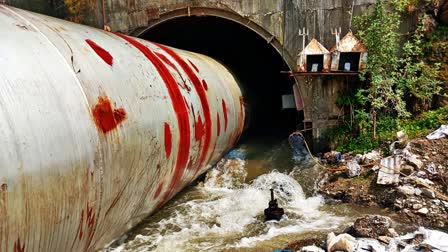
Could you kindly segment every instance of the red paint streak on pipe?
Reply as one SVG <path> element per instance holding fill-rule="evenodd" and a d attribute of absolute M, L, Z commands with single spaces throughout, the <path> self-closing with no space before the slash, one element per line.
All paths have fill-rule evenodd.
<path fill-rule="evenodd" d="M 118 202 L 121 197 L 127 186 L 127 184 L 125 184 L 125 185 L 118 193 L 113 200 L 111 204 L 107 210 L 106 210 L 105 215 L 106 217 L 109 213 L 115 206 Z"/>
<path fill-rule="evenodd" d="M 169 158 L 171 153 L 172 147 L 172 135 L 169 124 L 165 122 L 164 125 L 164 139 L 165 151 L 167 159 Z"/>
<path fill-rule="evenodd" d="M 194 165 L 196 172 L 200 170 L 198 169 L 203 165 L 207 155 L 210 145 L 212 129 L 212 126 L 210 109 L 205 91 L 200 80 L 183 58 L 182 58 L 175 52 L 169 48 L 163 45 L 157 44 L 157 45 L 175 60 L 181 67 L 188 77 L 192 82 L 195 89 L 200 99 L 201 104 L 204 115 L 205 134 L 205 138 L 201 153 L 198 162 Z"/>
<path fill-rule="evenodd" d="M 25 250 L 25 244 L 22 245 L 24 246 L 21 245 L 20 238 L 18 238 L 18 240 L 14 242 L 14 247 L 13 251 L 16 252 L 24 252 Z"/>
<path fill-rule="evenodd" d="M 175 112 L 178 123 L 179 134 L 180 134 L 178 153 L 175 168 L 175 170 L 167 191 L 161 204 L 165 202 L 173 195 L 177 192 L 176 184 L 178 187 L 189 158 L 190 140 L 190 129 L 189 118 L 186 104 L 185 103 L 181 92 L 175 80 L 164 63 L 155 55 L 153 51 L 133 38 L 117 33 L 115 34 L 128 42 L 140 51 L 155 67 L 167 87 L 169 95 L 172 101 L 173 108 Z"/>
<path fill-rule="evenodd" d="M 178 83 L 182 88 L 188 91 L 191 91 L 191 88 L 188 87 L 185 80 L 183 78 L 180 72 L 176 66 L 163 54 L 156 52 L 154 52 L 160 59 L 175 70 L 178 74 L 180 78 L 181 78 L 183 83 Z"/>
<path fill-rule="evenodd" d="M 197 67 L 193 62 L 188 59 L 187 58 L 188 61 L 193 67 L 196 71 L 198 73 L 199 73 L 199 69 Z"/>
<path fill-rule="evenodd" d="M 219 112 L 217 112 L 217 136 L 220 136 L 221 125 L 220 124 L 220 119 Z"/>
<path fill-rule="evenodd" d="M 87 204 L 87 208 L 86 223 L 88 228 L 89 234 L 88 239 L 88 243 L 87 243 L 89 246 L 93 238 L 95 230 L 95 216 L 94 212 L 93 207 L 89 207 L 89 204 Z"/>
<path fill-rule="evenodd" d="M 210 163 L 212 158 L 213 158 L 216 148 L 217 144 L 217 140 L 214 144 L 211 154 L 209 158 L 208 163 Z"/>
<path fill-rule="evenodd" d="M 188 102 L 184 96 L 183 100 L 184 99 L 185 104 L 188 111 L 190 111 L 190 107 L 188 106 Z"/>
<path fill-rule="evenodd" d="M 228 130 L 227 129 L 228 123 L 228 121 L 227 106 L 223 98 L 222 100 L 222 106 L 224 117 L 224 131 Z"/>
<path fill-rule="evenodd" d="M 198 119 L 195 123 L 195 140 L 197 141 L 201 140 L 205 132 L 204 126 L 205 126 L 200 115 L 199 114 Z"/>
<path fill-rule="evenodd" d="M 98 102 L 92 110 L 92 114 L 94 118 L 96 124 L 98 128 L 102 130 L 103 133 L 106 133 L 116 128 L 122 121 L 126 119 L 126 113 L 123 108 L 113 109 L 110 101 L 107 97 L 103 97 L 98 97 Z"/>
<path fill-rule="evenodd" d="M 22 245 L 24 246 L 21 245 L 20 238 L 18 238 L 18 240 L 14 242 L 14 252 L 24 252 L 25 250 L 25 244 Z"/>
<path fill-rule="evenodd" d="M 81 211 L 81 216 L 79 224 L 79 240 L 81 240 L 83 236 L 83 230 L 84 214 L 84 210 Z"/>
<path fill-rule="evenodd" d="M 178 72 L 177 67 L 163 54 L 158 52 L 154 52 L 161 60 L 162 58 L 162 61 L 171 67 Z"/>
<path fill-rule="evenodd" d="M 153 199 L 156 199 L 160 194 L 163 187 L 163 181 L 161 181 L 157 188 L 155 193 L 153 197 Z"/>
<path fill-rule="evenodd" d="M 202 81 L 203 86 L 206 91 L 208 90 L 208 86 L 204 78 Z"/>
<path fill-rule="evenodd" d="M 111 66 L 113 65 L 113 58 L 111 54 L 106 50 L 97 44 L 93 41 L 89 39 L 86 39 L 87 44 L 94 50 L 96 54 L 102 58 L 104 62 Z"/>

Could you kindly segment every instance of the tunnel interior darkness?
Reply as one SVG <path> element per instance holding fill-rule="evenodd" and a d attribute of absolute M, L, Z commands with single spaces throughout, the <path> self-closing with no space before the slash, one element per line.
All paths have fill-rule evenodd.
<path fill-rule="evenodd" d="M 179 17 L 161 23 L 153 27 L 139 37 L 145 39 L 177 48 L 205 54 L 217 60 L 226 66 L 237 78 L 243 90 L 244 99 L 246 104 L 247 126 L 243 137 L 256 135 L 261 136 L 287 136 L 303 121 L 303 116 L 294 109 L 282 109 L 282 95 L 292 94 L 293 78 L 281 72 L 290 70 L 279 53 L 257 33 L 238 23 L 223 18 L 210 16 L 200 17 Z"/>

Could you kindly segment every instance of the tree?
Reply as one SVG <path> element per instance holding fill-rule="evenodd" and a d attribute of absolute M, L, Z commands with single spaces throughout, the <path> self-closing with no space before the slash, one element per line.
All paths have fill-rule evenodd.
<path fill-rule="evenodd" d="M 359 91 L 363 107 L 362 109 L 370 114 L 373 130 L 373 138 L 377 138 L 377 116 L 384 114 L 394 114 L 401 118 L 405 118 L 411 116 L 406 107 L 405 93 L 426 102 L 430 101 L 434 94 L 440 91 L 439 82 L 437 78 L 437 69 L 426 64 L 423 59 L 423 49 L 422 40 L 424 35 L 423 26 L 423 17 L 420 18 L 420 24 L 407 41 L 405 40 L 401 52 L 399 47 L 402 42 L 399 31 L 400 21 L 400 14 L 406 9 L 404 4 L 410 1 L 414 4 L 415 0 L 399 0 L 391 1 L 379 0 L 371 9 L 355 19 L 355 23 L 358 28 L 358 35 L 369 51 L 369 55 L 365 69 L 362 74 L 362 78 L 369 76 L 369 86 Z"/>

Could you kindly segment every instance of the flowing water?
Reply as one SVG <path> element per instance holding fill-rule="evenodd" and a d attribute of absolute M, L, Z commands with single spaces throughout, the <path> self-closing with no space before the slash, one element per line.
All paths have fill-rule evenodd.
<path fill-rule="evenodd" d="M 315 233 L 327 233 L 342 227 L 365 211 L 341 204 L 325 205 L 322 197 L 315 194 L 314 190 L 319 181 L 315 181 L 321 171 L 306 157 L 293 158 L 292 153 L 287 141 L 272 139 L 253 139 L 239 146 L 213 168 L 207 175 L 205 181 L 187 188 L 157 212 L 104 251 L 269 251 L 285 247 L 288 243 Z M 270 199 L 270 187 L 274 189 L 280 207 L 284 208 L 286 215 L 278 222 L 263 222 L 263 213 Z"/>

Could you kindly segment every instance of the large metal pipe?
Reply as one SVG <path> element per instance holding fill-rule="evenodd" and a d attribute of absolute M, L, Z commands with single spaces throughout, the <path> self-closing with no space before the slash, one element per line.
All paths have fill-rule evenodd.
<path fill-rule="evenodd" d="M 244 123 L 244 111 L 241 92 L 234 78 L 225 67 L 209 57 L 164 46 L 119 34 L 112 33 L 1 5 L 0 7 L 0 251 L 92 251 L 100 248 L 129 229 L 153 212 L 214 163 L 233 145 L 241 133 Z"/>

